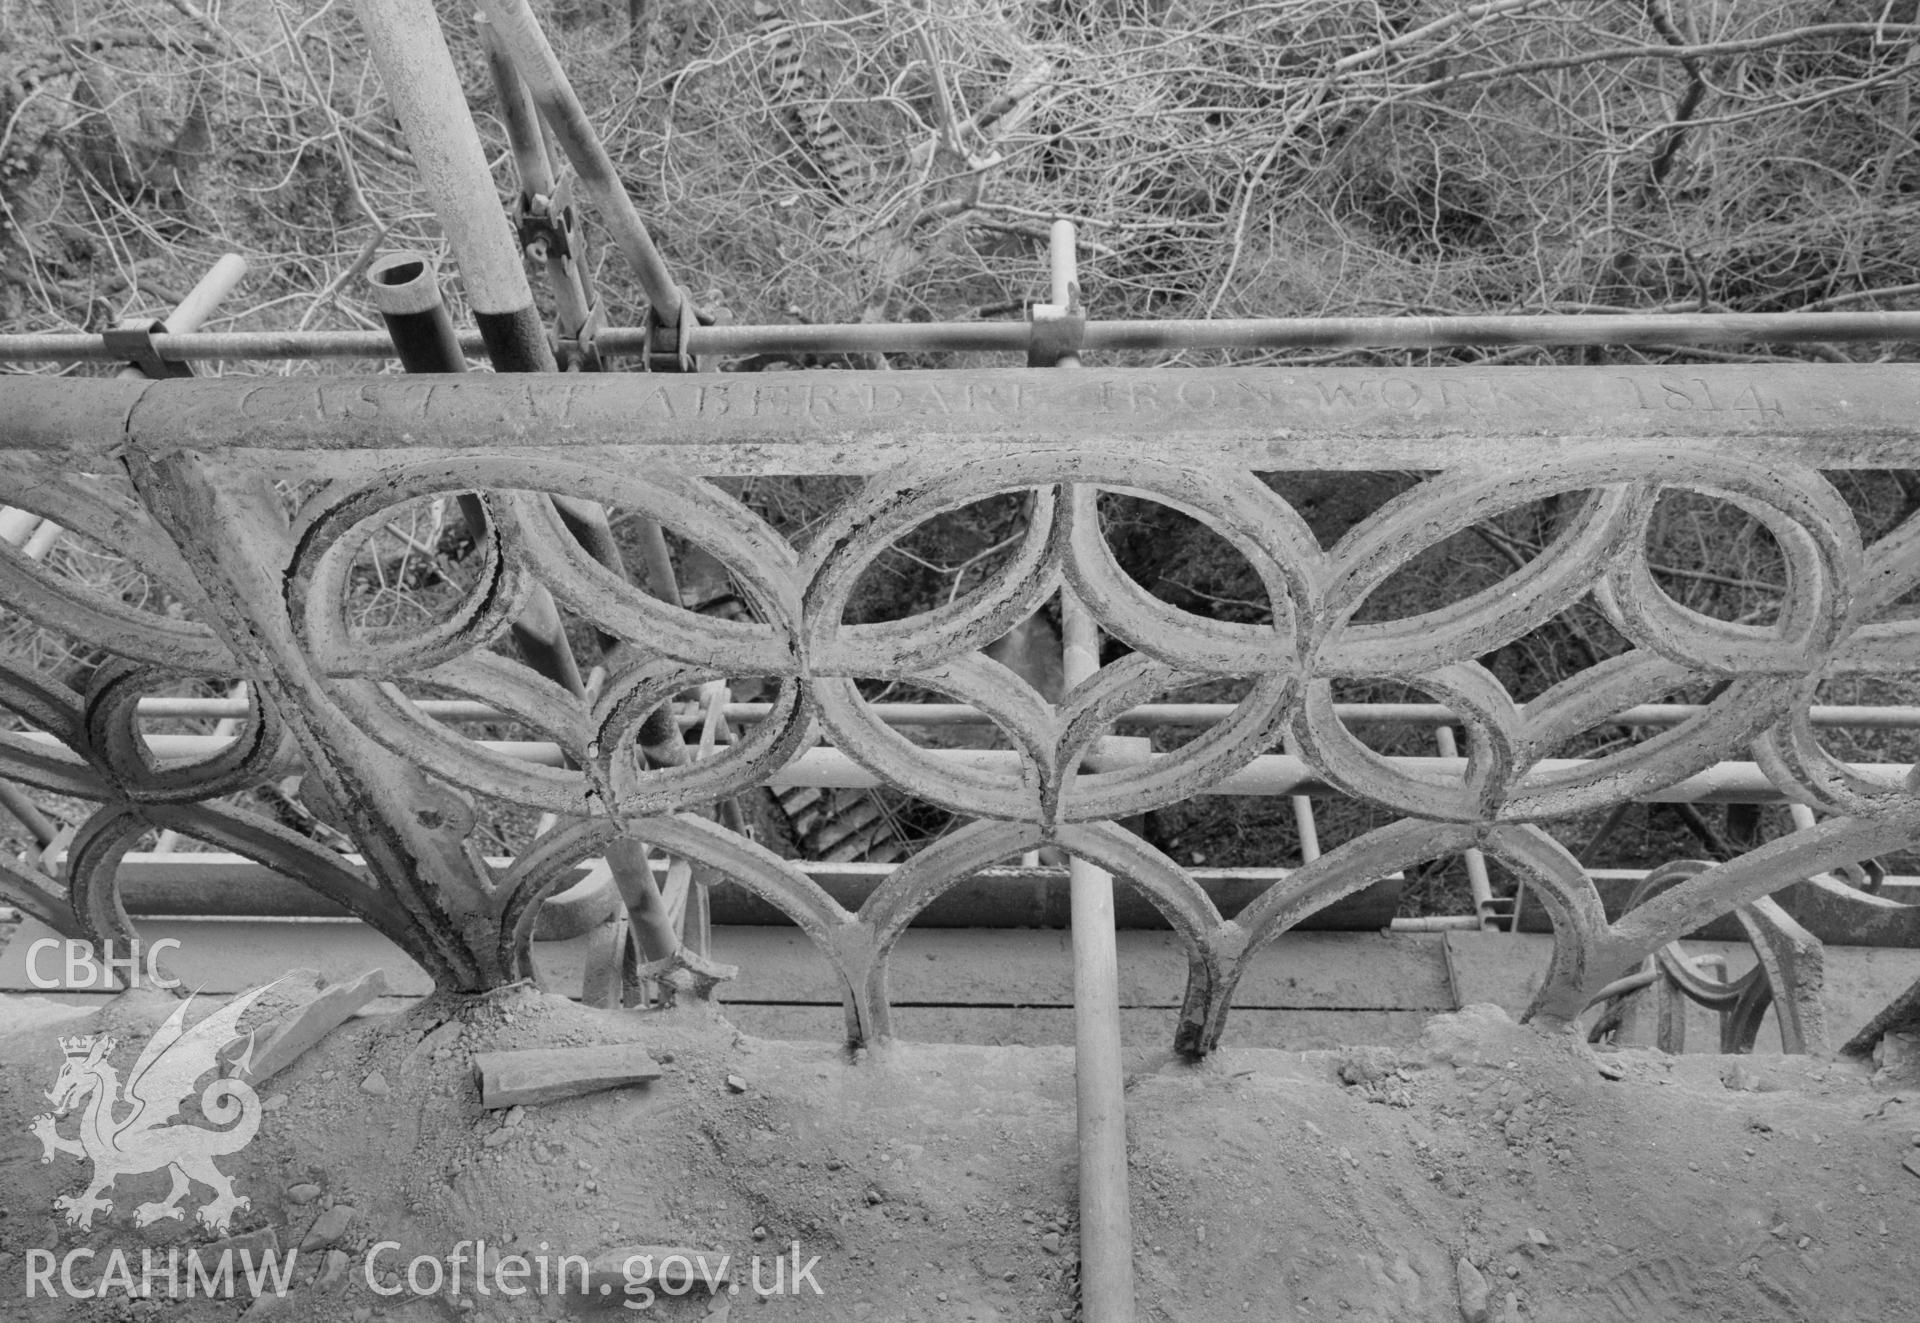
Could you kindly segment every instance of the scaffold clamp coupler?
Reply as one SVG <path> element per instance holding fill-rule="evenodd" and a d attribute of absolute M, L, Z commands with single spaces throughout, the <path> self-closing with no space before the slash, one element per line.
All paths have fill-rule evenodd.
<path fill-rule="evenodd" d="M 649 350 L 645 360 L 647 370 L 658 372 L 696 372 L 698 368 L 691 346 L 692 332 L 698 320 L 693 299 L 688 291 L 681 287 L 677 319 L 671 325 L 661 318 L 658 308 L 650 306 L 648 310 Z"/>
<path fill-rule="evenodd" d="M 153 342 L 154 334 L 166 334 L 168 330 L 165 321 L 155 320 L 147 324 L 124 326 L 105 330 L 103 339 L 113 357 L 124 360 L 149 378 L 158 379 L 190 377 L 194 375 L 191 365 L 187 362 L 162 358 Z"/>
<path fill-rule="evenodd" d="M 1078 287 L 1070 288 L 1070 300 L 1066 307 L 1048 304 L 1029 305 L 1028 312 L 1030 331 L 1028 347 L 1028 367 L 1056 367 L 1063 358 L 1078 358 L 1082 351 L 1086 322 L 1086 317 L 1078 295 Z"/>

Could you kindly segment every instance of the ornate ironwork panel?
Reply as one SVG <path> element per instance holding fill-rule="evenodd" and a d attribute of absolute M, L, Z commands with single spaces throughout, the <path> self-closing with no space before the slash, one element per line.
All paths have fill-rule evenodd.
<path fill-rule="evenodd" d="M 18 665 L 0 670 L 0 703 L 55 742 L 0 732 L 0 776 L 95 802 L 60 886 L 0 863 L 0 892 L 103 938 L 130 933 L 114 887 L 117 860 L 150 824 L 174 828 L 293 872 L 401 944 L 450 988 L 479 989 L 524 975 L 535 910 L 580 859 L 636 839 L 714 868 L 788 913 L 839 974 L 853 1038 L 888 1034 L 887 954 L 917 911 L 978 868 L 1050 842 L 1142 888 L 1166 916 L 1190 955 L 1180 1047 L 1205 1052 L 1222 1034 L 1236 984 L 1257 952 L 1304 916 L 1409 865 L 1475 847 L 1523 879 L 1553 915 L 1556 956 L 1531 1014 L 1567 1022 L 1609 981 L 1689 930 L 1802 878 L 1920 842 L 1920 803 L 1908 768 L 1851 766 L 1826 750 L 1807 713 L 1823 678 L 1920 670 L 1920 625 L 1898 605 L 1920 579 L 1920 519 L 1868 545 L 1825 470 L 1920 466 L 1920 370 L 1816 367 L 1695 371 L 1575 369 L 834 372 L 755 376 L 417 377 L 0 383 L 0 493 L 124 555 L 186 610 L 165 618 L 63 579 L 0 543 L 0 601 L 106 654 L 83 693 Z M 858 768 L 968 820 L 902 866 L 856 913 L 843 908 L 795 867 L 693 810 L 813 758 L 823 733 Z M 1203 792 L 1305 778 L 1389 809 L 1397 819 L 1311 861 L 1229 920 L 1179 863 L 1115 822 Z M 1823 816 L 1815 825 L 1689 874 L 1613 923 L 1555 822 L 1632 798 L 1712 791 L 1725 766 Z M 480 491 L 486 516 L 474 586 L 428 626 L 384 634 L 356 622 L 346 604 L 356 548 L 402 502 Z M 1733 504 L 1769 532 L 1787 567 L 1777 614 L 1766 624 L 1718 620 L 1687 610 L 1656 583 L 1645 549 L 1657 502 L 1678 490 Z M 856 583 L 883 550 L 927 519 L 1003 492 L 1026 499 L 1025 534 L 986 585 L 942 610 L 879 624 L 845 620 Z M 1100 524 L 1106 490 L 1171 505 L 1226 538 L 1263 584 L 1271 620 L 1230 624 L 1158 601 L 1122 570 Z M 726 565 L 753 618 L 713 619 L 656 599 L 585 555 L 546 496 L 587 497 L 658 520 Z M 1563 513 L 1549 546 L 1492 587 L 1399 619 L 1366 609 L 1381 586 L 1427 548 L 1500 512 L 1554 497 Z M 982 650 L 1065 585 L 1129 651 L 1052 704 Z M 764 676 L 773 711 L 717 757 L 649 769 L 634 747 L 640 720 L 689 685 Z M 199 761 L 161 758 L 138 734 L 136 700 L 181 673 L 250 680 L 250 713 L 237 740 Z M 1336 684 L 1399 680 L 1450 706 L 1466 736 L 1461 760 L 1393 760 L 1371 750 L 1335 714 Z M 492 650 L 536 586 L 623 648 L 591 703 Z M 1479 659 L 1586 600 L 1596 604 L 1627 647 L 1530 701 L 1517 701 Z M 1279 469 L 1398 469 L 1425 476 L 1328 547 L 1259 475 Z M 1219 676 L 1244 681 L 1244 695 L 1220 723 L 1170 753 L 1102 749 L 1115 717 L 1137 703 Z M 207 801 L 304 764 L 367 858 L 364 872 L 276 823 Z M 861 684 L 898 681 L 986 712 L 1008 747 L 965 754 L 917 745 L 876 717 Z M 791 543 L 714 479 L 775 474 L 858 474 L 866 485 L 802 545 Z M 531 760 L 485 746 L 407 702 L 400 684 L 479 699 L 539 731 L 558 756 Z M 1599 757 L 1565 755 L 1570 742 L 1628 708 L 1709 683 L 1716 692 L 1685 724 Z M 500 872 L 471 841 L 474 796 L 560 814 L 568 823 Z M 309 493 L 289 524 L 267 482 Z"/>

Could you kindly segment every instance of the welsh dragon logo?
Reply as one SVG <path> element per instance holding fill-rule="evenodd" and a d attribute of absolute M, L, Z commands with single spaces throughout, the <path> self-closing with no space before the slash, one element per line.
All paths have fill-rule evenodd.
<path fill-rule="evenodd" d="M 133 1217 L 137 1226 L 186 1216 L 180 1205 L 195 1181 L 212 1189 L 214 1196 L 199 1208 L 197 1218 L 206 1228 L 224 1234 L 234 1213 L 249 1206 L 249 1199 L 234 1194 L 231 1180 L 214 1165 L 214 1157 L 242 1150 L 257 1133 L 262 1109 L 254 1089 L 240 1078 L 214 1078 L 198 1096 L 202 1115 L 219 1130 L 189 1123 L 167 1124 L 180 1114 L 199 1079 L 223 1065 L 219 1052 L 238 1038 L 237 1025 L 245 1010 L 275 983 L 242 994 L 188 1028 L 184 1021 L 192 999 L 184 1000 L 143 1048 L 123 1088 L 109 1058 L 117 1044 L 113 1037 L 90 1035 L 59 1040 L 66 1057 L 52 1088 L 44 1095 L 56 1109 L 35 1119 L 30 1130 L 43 1144 L 42 1162 L 52 1162 L 59 1152 L 92 1161 L 93 1179 L 84 1192 L 55 1199 L 70 1224 L 88 1231 L 96 1214 L 109 1214 L 114 1202 L 102 1195 L 121 1176 L 168 1170 L 173 1184 L 166 1199 L 139 1204 Z M 56 1121 L 85 1104 L 76 1139 L 57 1133 Z M 241 1076 L 251 1071 L 252 1038 L 233 1064 Z"/>

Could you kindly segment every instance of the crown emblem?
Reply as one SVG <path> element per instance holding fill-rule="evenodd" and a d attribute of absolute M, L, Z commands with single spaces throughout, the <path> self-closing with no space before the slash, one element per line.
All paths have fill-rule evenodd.
<path fill-rule="evenodd" d="M 69 1058 L 78 1058 L 90 1055 L 96 1045 L 102 1041 L 100 1037 L 95 1035 L 72 1037 L 60 1037 L 59 1043 L 62 1050 Z"/>

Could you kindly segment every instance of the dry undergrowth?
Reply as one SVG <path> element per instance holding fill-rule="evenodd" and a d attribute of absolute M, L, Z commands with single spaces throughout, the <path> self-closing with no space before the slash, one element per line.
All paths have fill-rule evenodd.
<path fill-rule="evenodd" d="M 1616 4 L 1185 0 L 726 3 L 636 0 L 637 30 L 619 2 L 539 6 L 603 137 L 684 285 L 743 320 L 1004 317 L 1041 291 L 1043 230 L 1056 215 L 1081 222 L 1086 302 L 1105 317 L 1713 308 L 1893 307 L 1920 282 L 1911 197 L 1917 175 L 1909 77 L 1917 33 L 1913 0 L 1656 0 Z M 11 328 L 67 329 L 161 308 L 223 249 L 257 259 L 235 326 L 377 326 L 358 290 L 357 269 L 378 248 L 437 244 L 349 8 L 342 1 L 201 8 L 192 0 L 7 0 L 0 58 L 0 231 Z M 445 21 L 490 150 L 504 147 L 466 5 L 444 4 Z M 603 257 L 595 269 L 618 323 L 638 319 L 629 276 Z M 1872 358 L 1867 346 L 1818 353 Z"/>
<path fill-rule="evenodd" d="M 746 321 L 1012 318 L 1044 289 L 1044 228 L 1057 215 L 1080 222 L 1085 302 L 1096 317 L 1894 308 L 1920 292 L 1911 72 L 1920 32 L 1912 0 L 1648 0 L 1614 4 L 1187 0 L 703 3 L 538 5 L 590 112 L 677 274 L 701 303 Z M 223 250 L 248 255 L 254 271 L 217 326 L 247 329 L 378 327 L 359 290 L 365 263 L 387 248 L 442 248 L 347 3 L 202 6 L 191 0 L 0 0 L 0 321 L 10 330 L 100 329 L 127 315 L 162 313 Z M 1780 565 L 1764 534 L 1731 507 L 1680 503 L 1665 514 L 1655 551 L 1663 583 L 1685 603 L 1725 619 L 1767 619 Z M 1131 571 L 1168 600 L 1230 618 L 1261 618 L 1245 567 L 1165 511 L 1115 508 L 1112 533 Z M 869 587 L 875 615 L 927 609 L 978 584 L 1019 521 L 1004 505 L 964 512 L 881 562 Z M 1190 354 L 1155 361 L 1608 361 L 1904 358 L 1901 345 L 1787 348 Z M 1385 605 L 1461 595 L 1522 563 L 1551 531 L 1551 513 L 1528 509 L 1438 549 L 1381 598 Z M 364 605 L 371 616 L 402 621 L 458 576 L 459 542 L 409 528 L 376 541 Z M 1516 693 L 1533 694 L 1619 645 L 1584 608 L 1491 660 Z M 1166 840 L 1204 836 L 1213 862 L 1268 861 L 1296 847 L 1283 804 L 1221 809 L 1163 827 Z M 440 8 L 506 197 L 511 172 L 466 5 Z M 1874 535 L 1914 511 L 1915 489 L 1886 475 L 1854 475 L 1848 492 Z M 804 530 L 839 492 L 763 483 L 747 496 L 785 529 Z M 596 238 L 592 271 L 617 324 L 643 313 L 631 276 Z M 7 621 L 7 651 L 55 673 L 79 660 L 53 637 Z M 124 571 L 75 542 L 53 553 L 70 573 L 108 584 Z M 1635 855 L 1682 849 L 1686 832 L 1650 828 Z M 1322 828 L 1336 841 L 1368 824 L 1356 806 Z M 1848 748 L 1858 756 L 1912 757 L 1883 739 Z M 1451 864 L 1424 905 L 1457 902 Z M 892 355 L 896 367 L 951 365 L 959 357 Z M 1894 701 L 1908 694 L 1863 688 L 1833 701 Z"/>

